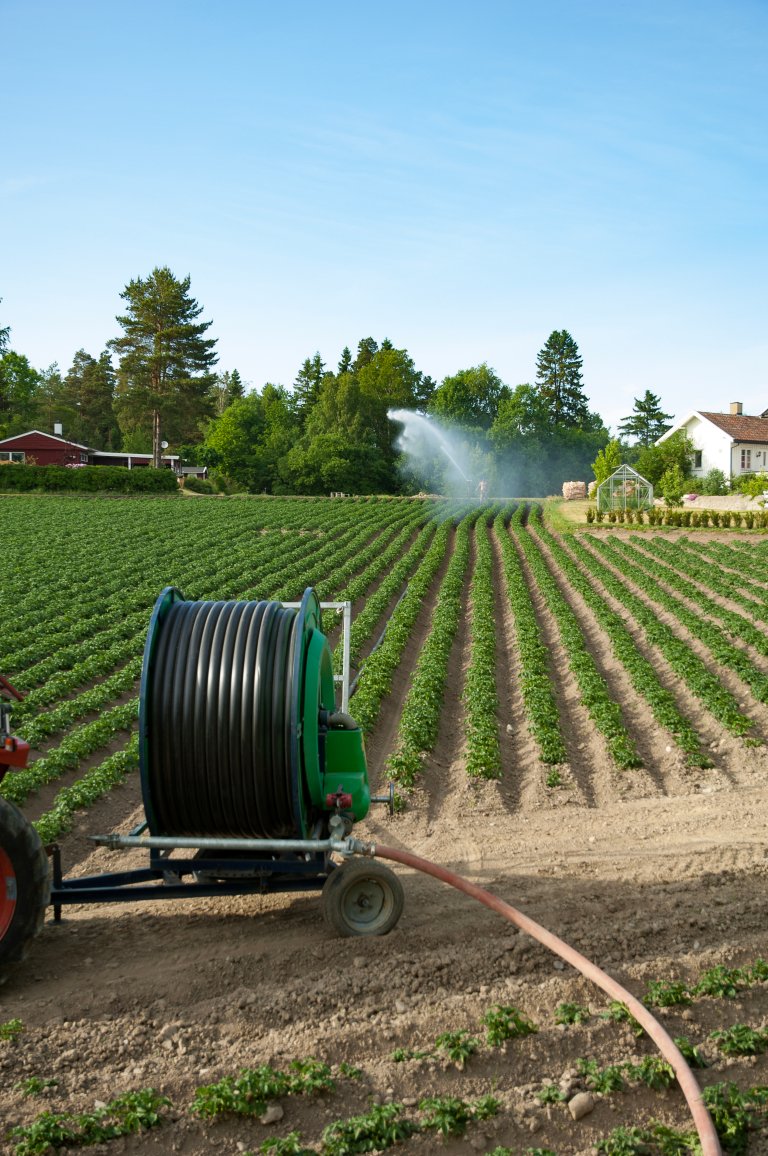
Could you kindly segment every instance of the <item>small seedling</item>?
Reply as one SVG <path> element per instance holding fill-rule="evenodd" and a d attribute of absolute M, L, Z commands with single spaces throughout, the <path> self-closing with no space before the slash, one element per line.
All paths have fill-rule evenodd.
<path fill-rule="evenodd" d="M 18 1019 L 12 1019 L 0 1024 L 0 1041 L 7 1041 L 16 1039 L 24 1029 L 22 1022 Z"/>
<path fill-rule="evenodd" d="M 468 1122 L 487 1119 L 499 1111 L 499 1101 L 491 1096 L 486 1096 L 473 1103 L 464 1101 L 457 1097 L 445 1096 L 427 1098 L 420 1101 L 419 1110 L 426 1113 L 423 1123 L 424 1128 L 437 1131 L 444 1136 L 463 1136 Z"/>
<path fill-rule="evenodd" d="M 744 1024 L 735 1024 L 730 1028 L 710 1033 L 709 1037 L 723 1054 L 727 1056 L 754 1055 L 760 1054 L 768 1049 L 768 1030 L 756 1030 Z"/>
<path fill-rule="evenodd" d="M 563 782 L 561 774 L 557 767 L 554 767 L 548 771 L 545 782 L 548 788 L 553 789 L 560 787 Z"/>
<path fill-rule="evenodd" d="M 563 1102 L 566 1098 L 564 1093 L 554 1084 L 546 1084 L 535 1094 L 538 1101 L 543 1105 L 558 1103 Z"/>
<path fill-rule="evenodd" d="M 609 1066 L 601 1070 L 595 1060 L 577 1059 L 576 1064 L 578 1073 L 584 1077 L 590 1089 L 603 1093 L 608 1093 L 625 1090 L 625 1083 L 620 1066 Z"/>
<path fill-rule="evenodd" d="M 606 1011 L 600 1017 L 618 1023 L 627 1023 L 637 1037 L 641 1036 L 645 1032 L 641 1024 L 632 1016 L 626 1004 L 620 1001 L 611 1001 Z"/>
<path fill-rule="evenodd" d="M 669 1087 L 675 1081 L 675 1074 L 671 1065 L 658 1055 L 646 1056 L 639 1064 L 625 1064 L 625 1070 L 629 1078 L 637 1080 L 645 1084 L 653 1090 L 661 1090 Z"/>
<path fill-rule="evenodd" d="M 745 970 L 745 975 L 748 975 L 750 983 L 760 982 L 764 982 L 768 980 L 768 961 L 758 957 L 754 964 Z"/>
<path fill-rule="evenodd" d="M 678 1005 L 689 1005 L 692 1001 L 685 984 L 677 981 L 657 981 L 650 983 L 643 1002 L 650 1006 L 667 1007 Z"/>
<path fill-rule="evenodd" d="M 686 1061 L 691 1068 L 704 1068 L 708 1066 L 708 1063 L 701 1053 L 698 1047 L 691 1044 L 687 1037 L 676 1037 L 674 1041 Z"/>
<path fill-rule="evenodd" d="M 242 1069 L 237 1077 L 228 1076 L 214 1084 L 198 1087 L 189 1111 L 201 1116 L 211 1118 L 227 1113 L 242 1115 L 261 1115 L 265 1110 L 268 1102 L 284 1095 L 295 1094 L 311 1094 L 335 1089 L 335 1082 L 328 1066 L 310 1058 L 304 1060 L 293 1060 L 287 1073 L 262 1064 L 254 1069 Z"/>
<path fill-rule="evenodd" d="M 323 1156 L 355 1156 L 359 1153 L 366 1153 L 387 1148 L 409 1137 L 419 1130 L 419 1126 L 415 1121 L 402 1117 L 403 1106 L 396 1103 L 374 1105 L 367 1114 L 333 1122 L 324 1129 L 322 1136 Z"/>
<path fill-rule="evenodd" d="M 571 1025 L 583 1023 L 588 1021 L 590 1017 L 590 1013 L 588 1009 L 574 1002 L 563 1002 L 558 1004 L 555 1010 L 554 1016 L 556 1024 Z"/>
<path fill-rule="evenodd" d="M 19 1092 L 26 1097 L 34 1097 L 41 1096 L 47 1089 L 51 1089 L 58 1086 L 59 1080 L 51 1078 L 46 1080 L 40 1077 L 33 1076 L 25 1079 L 14 1084 L 14 1090 Z"/>
<path fill-rule="evenodd" d="M 646 1156 L 650 1151 L 649 1143 L 650 1133 L 646 1130 L 635 1127 L 628 1127 L 620 1126 L 615 1129 L 606 1137 L 597 1143 L 596 1150 L 604 1156 Z"/>
<path fill-rule="evenodd" d="M 338 1066 L 339 1075 L 344 1078 L 356 1080 L 362 1078 L 363 1074 L 363 1070 L 350 1064 L 345 1061 L 341 1061 Z"/>
<path fill-rule="evenodd" d="M 682 1132 L 656 1121 L 652 1121 L 648 1128 L 628 1127 L 619 1127 L 597 1144 L 597 1151 L 607 1156 L 651 1156 L 690 1156 L 700 1150 L 696 1135 L 692 1132 Z"/>
<path fill-rule="evenodd" d="M 522 1038 L 537 1032 L 537 1026 L 528 1020 L 513 1006 L 495 1005 L 484 1016 L 482 1022 L 486 1029 L 488 1045 L 492 1047 L 500 1047 L 507 1039 Z"/>
<path fill-rule="evenodd" d="M 445 1053 L 450 1060 L 462 1069 L 470 1056 L 476 1052 L 479 1045 L 479 1041 L 469 1036 L 468 1032 L 464 1030 L 443 1033 L 436 1038 L 436 1047 Z"/>
<path fill-rule="evenodd" d="M 162 1122 L 160 1109 L 171 1104 L 167 1097 L 157 1095 L 151 1088 L 118 1096 L 92 1113 L 79 1114 L 44 1112 L 30 1124 L 13 1128 L 10 1134 L 16 1141 L 16 1156 L 41 1156 L 52 1148 L 87 1146 L 97 1144 L 116 1137 L 123 1136 L 156 1126 Z"/>
<path fill-rule="evenodd" d="M 768 1087 L 753 1088 L 742 1093 L 734 1083 L 719 1083 L 705 1088 L 703 1092 L 704 1103 L 709 1111 L 721 1142 L 726 1151 L 741 1156 L 746 1153 L 749 1132 L 755 1126 L 757 1115 L 764 1115 L 766 1105 L 768 1101 Z"/>
<path fill-rule="evenodd" d="M 314 1150 L 304 1147 L 301 1141 L 299 1132 L 294 1131 L 282 1138 L 272 1136 L 260 1145 L 259 1152 L 273 1156 L 316 1156 Z M 247 1152 L 244 1156 L 248 1156 Z"/>
<path fill-rule="evenodd" d="M 330 1068 L 325 1064 L 310 1057 L 304 1060 L 292 1060 L 287 1076 L 289 1093 L 310 1094 L 335 1090 L 335 1083 Z"/>
<path fill-rule="evenodd" d="M 398 1063 L 416 1060 L 420 1060 L 434 1055 L 434 1051 L 426 1050 L 421 1051 L 413 1049 L 397 1048 L 392 1055 L 392 1061 Z"/>
<path fill-rule="evenodd" d="M 745 975 L 740 968 L 728 968 L 721 964 L 703 973 L 703 974 L 693 990 L 695 994 L 706 995 L 723 998 L 736 998 L 744 983 Z"/>

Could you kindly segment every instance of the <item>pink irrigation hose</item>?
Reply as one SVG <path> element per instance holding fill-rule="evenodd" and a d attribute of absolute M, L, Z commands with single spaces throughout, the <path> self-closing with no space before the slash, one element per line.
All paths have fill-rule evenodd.
<path fill-rule="evenodd" d="M 721 1156 L 721 1148 L 717 1134 L 695 1077 L 672 1038 L 642 1003 L 605 972 L 561 939 L 498 897 L 452 872 L 414 854 L 394 848 L 373 844 L 370 852 L 376 857 L 395 861 L 432 876 L 472 897 L 511 922 L 570 964 L 613 998 L 625 1003 L 634 1017 L 654 1041 L 662 1054 L 672 1067 L 687 1102 L 701 1142 L 703 1156 Z"/>

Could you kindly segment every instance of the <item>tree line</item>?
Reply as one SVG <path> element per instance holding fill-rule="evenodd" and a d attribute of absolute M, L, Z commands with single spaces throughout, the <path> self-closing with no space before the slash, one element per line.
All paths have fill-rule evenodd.
<path fill-rule="evenodd" d="M 591 477 L 592 465 L 611 439 L 602 418 L 588 406 L 578 345 L 567 330 L 553 330 L 537 356 L 535 382 L 509 387 L 486 363 L 451 374 L 438 383 L 417 368 L 407 350 L 369 336 L 342 350 L 337 364 L 329 367 L 317 352 L 303 361 L 291 386 L 271 383 L 248 391 L 236 369 L 216 373 L 216 339 L 207 335 L 212 323 L 201 319 L 202 308 L 190 293 L 190 277 L 179 279 L 165 266 L 128 283 L 121 295 L 125 310 L 115 318 L 121 331 L 97 357 L 79 349 L 66 375 L 55 364 L 44 371 L 33 368 L 26 357 L 11 348 L 9 329 L 0 329 L 0 437 L 62 422 L 66 438 L 100 449 L 151 453 L 158 466 L 164 441 L 188 463 L 207 465 L 222 487 L 269 493 L 409 492 L 444 489 L 448 464 L 438 448 L 416 468 L 397 443 L 403 427 L 387 415 L 394 409 L 415 410 L 449 428 L 461 449 L 472 484 L 484 478 L 493 492 L 535 496 L 558 491 L 565 480 Z M 631 459 L 669 427 L 658 398 L 648 390 L 619 428 L 635 445 L 622 444 L 622 460 Z"/>

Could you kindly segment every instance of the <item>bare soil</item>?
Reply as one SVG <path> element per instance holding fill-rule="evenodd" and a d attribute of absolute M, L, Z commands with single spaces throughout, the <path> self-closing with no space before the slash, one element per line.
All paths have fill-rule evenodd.
<path fill-rule="evenodd" d="M 406 1141 L 400 1151 L 462 1153 L 549 1148 L 564 1156 L 588 1153 L 618 1125 L 643 1125 L 653 1118 L 688 1129 L 691 1125 L 680 1091 L 654 1092 L 642 1086 L 595 1097 L 593 1110 L 576 1122 L 564 1102 L 544 1106 L 535 1094 L 550 1080 L 569 1098 L 587 1086 L 577 1072 L 578 1058 L 595 1059 L 602 1068 L 654 1053 L 651 1041 L 601 1016 L 609 998 L 551 953 L 483 907 L 427 877 L 398 867 L 407 901 L 399 926 L 385 939 L 336 939 L 322 920 L 319 894 L 275 895 L 66 908 L 61 924 L 48 920 L 26 961 L 0 989 L 0 1022 L 20 1018 L 25 1029 L 15 1041 L 0 1042 L 0 1117 L 7 1126 L 29 1122 L 44 1109 L 86 1111 L 120 1093 L 151 1085 L 173 1102 L 160 1128 L 101 1146 L 102 1153 L 233 1153 L 257 1150 L 265 1139 L 299 1129 L 306 1144 L 317 1145 L 326 1124 L 395 1100 L 416 1118 L 422 1095 L 498 1096 L 500 1113 L 446 1142 L 429 1132 Z M 647 765 L 637 772 L 617 772 L 579 703 L 571 676 L 558 657 L 556 631 L 542 604 L 536 608 L 553 655 L 553 678 L 567 728 L 568 759 L 561 788 L 551 789 L 527 732 L 514 682 L 516 662 L 509 611 L 500 595 L 498 668 L 513 684 L 499 693 L 504 775 L 500 782 L 471 784 L 464 773 L 461 694 L 465 623 L 456 639 L 440 737 L 406 810 L 392 819 L 379 807 L 354 834 L 415 852 L 481 884 L 569 942 L 641 997 L 652 980 L 695 980 L 713 965 L 742 966 L 768 955 L 768 753 L 728 735 L 679 684 L 680 704 L 707 740 L 715 765 L 708 771 L 687 767 L 631 690 L 596 622 L 574 594 L 570 602 L 586 627 L 589 649 L 613 691 L 626 699 L 626 715 Z M 339 1077 L 337 1090 L 317 1098 L 288 1097 L 278 1102 L 284 1115 L 272 1124 L 232 1116 L 205 1123 L 187 1111 L 196 1087 L 265 1062 L 280 1067 L 307 1056 L 361 1068 L 360 1078 Z M 698 1075 L 704 1085 L 732 1079 L 742 1088 L 768 1084 L 766 1056 L 725 1059 L 708 1035 L 737 1023 L 768 1025 L 768 983 L 757 983 L 730 999 L 700 996 L 689 1006 L 659 1010 L 669 1033 L 700 1045 L 711 1065 Z M 62 845 L 66 870 L 76 874 L 121 869 L 138 857 L 92 848 L 87 832 L 128 829 L 142 817 L 139 785 L 135 779 L 90 810 Z M 378 731 L 369 744 L 372 787 L 379 790 L 396 717 L 430 619 L 426 606 Z M 538 1026 L 537 1033 L 495 1049 L 487 1046 L 481 1017 L 494 1005 L 513 1005 Z M 395 1048 L 434 1052 L 437 1035 L 464 1028 L 482 1044 L 462 1070 L 438 1054 L 395 1063 Z M 579 1003 L 592 1012 L 585 1024 L 556 1025 L 555 1008 L 564 1001 Z M 30 1075 L 59 1081 L 39 1098 L 24 1097 L 13 1085 Z M 744 691 L 761 740 L 768 740 L 766 715 Z M 748 1152 L 768 1153 L 768 1132 L 755 1131 Z"/>

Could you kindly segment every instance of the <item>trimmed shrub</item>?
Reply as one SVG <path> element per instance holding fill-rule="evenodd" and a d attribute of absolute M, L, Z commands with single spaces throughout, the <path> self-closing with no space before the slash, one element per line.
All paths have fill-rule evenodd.
<path fill-rule="evenodd" d="M 710 496 L 716 496 L 728 494 L 728 487 L 725 475 L 721 470 L 714 468 L 708 472 L 703 481 L 703 493 Z"/>
<path fill-rule="evenodd" d="M 7 492 L 30 492 L 35 491 L 58 492 L 64 491 L 134 493 L 178 493 L 178 484 L 176 476 L 170 469 L 145 467 L 130 469 L 123 467 L 99 466 L 86 466 L 80 467 L 19 465 L 0 470 L 0 490 Z"/>
<path fill-rule="evenodd" d="M 212 495 L 215 491 L 214 485 L 207 479 L 194 476 L 187 476 L 184 481 L 184 489 L 195 493 Z"/>

